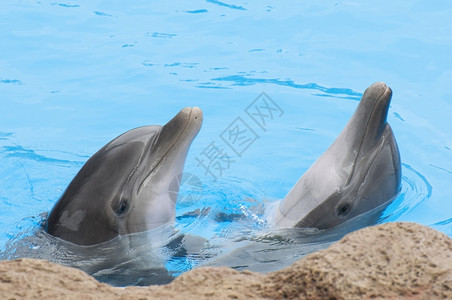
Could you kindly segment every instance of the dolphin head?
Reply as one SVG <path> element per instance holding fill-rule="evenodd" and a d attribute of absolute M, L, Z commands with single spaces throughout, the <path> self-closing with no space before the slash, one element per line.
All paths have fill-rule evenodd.
<path fill-rule="evenodd" d="M 47 221 L 47 231 L 52 235 L 80 245 L 90 245 L 105 242 L 119 235 L 149 230 L 174 221 L 175 215 L 175 205 L 181 175 L 189 147 L 200 129 L 202 122 L 202 112 L 198 107 L 182 109 L 177 115 L 164 126 L 145 126 L 128 131 L 111 141 L 90 158 L 74 178 L 52 210 Z"/>
<path fill-rule="evenodd" d="M 401 165 L 398 147 L 391 128 L 386 121 L 389 106 L 392 95 L 392 90 L 383 83 L 379 82 L 372 85 L 365 92 L 354 114 L 343 130 L 327 151 L 311 166 L 281 202 L 273 216 L 273 222 L 277 225 L 284 227 L 312 227 L 322 229 L 330 228 L 340 224 L 347 220 L 369 211 L 379 210 L 373 216 L 378 218 L 383 209 L 390 204 L 400 190 L 401 174 Z"/>

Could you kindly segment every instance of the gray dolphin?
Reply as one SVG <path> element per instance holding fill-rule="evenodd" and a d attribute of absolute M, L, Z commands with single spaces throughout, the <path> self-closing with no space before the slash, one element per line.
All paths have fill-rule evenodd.
<path fill-rule="evenodd" d="M 122 134 L 103 147 L 88 160 L 72 181 L 49 215 L 46 230 L 52 235 L 79 245 L 90 245 L 97 244 L 110 240 L 119 235 L 149 230 L 174 221 L 176 196 L 179 189 L 178 177 L 182 172 L 188 150 L 193 140 L 199 131 L 202 123 L 202 112 L 198 107 L 182 109 L 177 115 L 164 126 L 147 126 L 134 129 Z"/>
<path fill-rule="evenodd" d="M 372 210 L 377 210 L 381 213 L 392 201 L 399 192 L 401 180 L 401 165 L 398 147 L 391 128 L 386 120 L 392 92 L 384 83 L 378 82 L 369 87 L 365 92 L 355 112 L 344 129 L 329 148 L 306 172 L 289 192 L 283 200 L 276 205 L 270 213 L 269 219 L 272 224 L 281 227 L 310 227 L 322 229 L 331 228 L 359 215 Z"/>

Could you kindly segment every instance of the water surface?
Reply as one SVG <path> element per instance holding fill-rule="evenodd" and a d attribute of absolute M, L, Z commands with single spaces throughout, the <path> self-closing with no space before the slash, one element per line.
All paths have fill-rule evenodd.
<path fill-rule="evenodd" d="M 401 194 L 385 212 L 381 221 L 410 221 L 430 226 L 452 236 L 452 124 L 451 120 L 452 36 L 452 5 L 445 1 L 428 2 L 316 1 L 157 1 L 12 1 L 0 3 L 0 162 L 0 246 L 4 258 L 47 255 L 58 246 L 57 254 L 72 252 L 40 231 L 40 225 L 69 182 L 88 158 L 111 139 L 132 128 L 150 124 L 164 124 L 184 106 L 200 106 L 204 112 L 204 124 L 189 153 L 185 169 L 197 182 L 184 182 L 177 207 L 176 232 L 166 233 L 170 243 L 157 251 L 163 252 L 164 269 L 171 276 L 205 263 L 220 262 L 236 267 L 267 271 L 283 267 L 308 252 L 324 247 L 343 234 L 339 231 L 322 238 L 311 232 L 267 232 L 261 208 L 267 203 L 283 198 L 301 175 L 328 147 L 351 116 L 364 90 L 375 81 L 385 81 L 394 91 L 388 118 L 400 147 L 403 174 Z M 236 124 L 250 128 L 247 144 L 231 146 L 224 132 Z M 275 113 L 262 119 L 252 114 L 253 105 L 260 101 L 272 103 Z M 214 166 L 205 153 L 213 148 L 227 158 Z M 110 275 L 123 272 L 126 268 L 107 266 Z M 187 234 L 202 238 L 183 242 L 180 238 Z M 54 260 L 74 262 L 57 255 Z M 112 275 L 110 283 L 122 285 Z M 133 279 L 122 284 L 140 284 Z M 229 260 L 234 250 L 236 260 Z M 246 257 L 242 253 L 258 253 Z"/>

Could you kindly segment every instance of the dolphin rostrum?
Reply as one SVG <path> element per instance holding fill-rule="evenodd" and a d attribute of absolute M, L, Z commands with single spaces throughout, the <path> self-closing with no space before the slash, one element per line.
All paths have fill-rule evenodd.
<path fill-rule="evenodd" d="M 279 227 L 309 227 L 321 229 L 331 228 L 368 211 L 375 210 L 383 211 L 399 193 L 401 180 L 401 165 L 398 147 L 391 128 L 386 120 L 392 92 L 384 83 L 378 82 L 369 87 L 365 92 L 354 114 L 338 137 L 324 154 L 309 168 L 288 193 L 282 201 L 275 205 L 269 216 L 270 223 Z"/>
<path fill-rule="evenodd" d="M 196 107 L 183 109 L 164 126 L 147 126 L 134 129 L 122 134 L 103 147 L 88 160 L 72 181 L 49 215 L 46 230 L 52 235 L 79 245 L 90 245 L 102 243 L 120 235 L 149 230 L 175 221 L 175 204 L 181 175 L 189 147 L 200 129 L 202 122 L 202 111 Z"/>

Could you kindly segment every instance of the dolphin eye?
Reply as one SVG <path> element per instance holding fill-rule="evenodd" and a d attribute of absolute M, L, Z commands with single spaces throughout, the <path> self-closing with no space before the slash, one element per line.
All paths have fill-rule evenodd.
<path fill-rule="evenodd" d="M 349 213 L 351 209 L 351 205 L 348 203 L 346 203 L 340 206 L 339 207 L 337 211 L 337 215 L 340 216 L 345 216 Z"/>
<path fill-rule="evenodd" d="M 127 199 L 122 199 L 120 203 L 119 204 L 118 208 L 116 212 L 119 215 L 121 215 L 128 211 L 129 206 L 129 203 Z"/>

